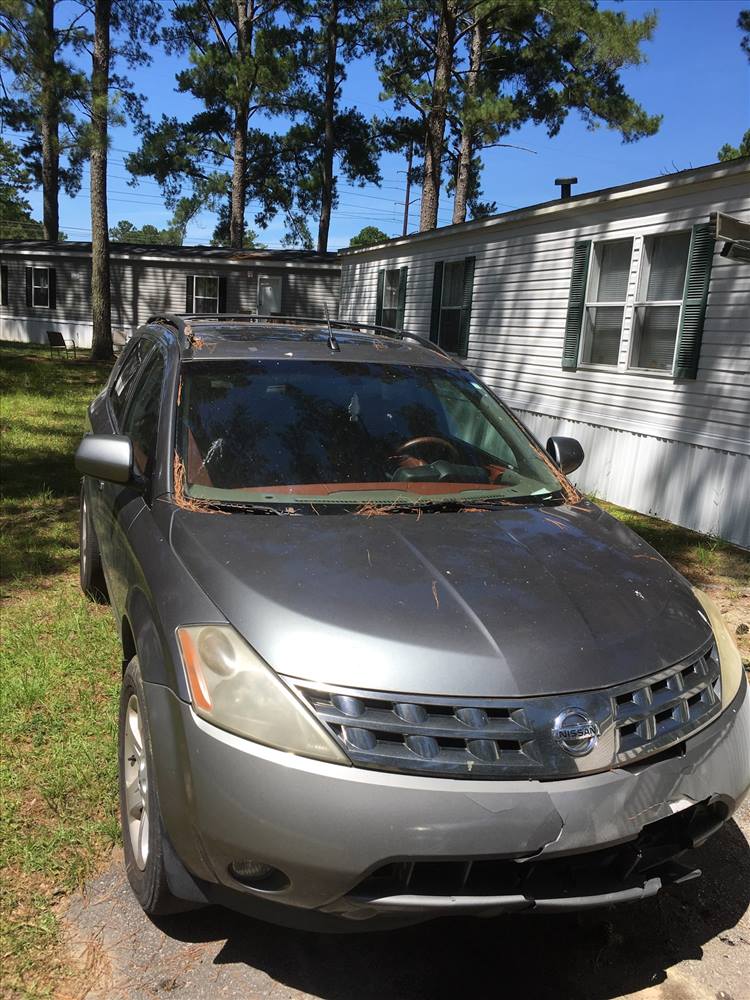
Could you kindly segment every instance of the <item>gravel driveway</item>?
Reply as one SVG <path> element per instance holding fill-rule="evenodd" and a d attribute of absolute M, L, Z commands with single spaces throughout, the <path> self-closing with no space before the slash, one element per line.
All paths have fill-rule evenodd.
<path fill-rule="evenodd" d="M 650 1000 L 750 1000 L 750 799 L 735 819 L 694 857 L 705 876 L 638 905 L 574 916 L 506 917 L 485 920 L 454 917 L 395 932 L 332 936 L 284 930 L 216 908 L 152 922 L 141 913 L 124 879 L 120 856 L 85 892 L 68 904 L 64 917 L 71 950 L 82 964 L 79 1000 L 144 1000 L 154 998 L 247 1000 L 315 997 L 330 1000 L 417 1000 L 443 998 L 524 996 L 534 1000 L 604 1000 L 634 996 Z"/>

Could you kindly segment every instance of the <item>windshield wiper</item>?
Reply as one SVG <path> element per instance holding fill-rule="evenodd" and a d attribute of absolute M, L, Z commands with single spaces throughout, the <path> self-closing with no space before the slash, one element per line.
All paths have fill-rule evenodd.
<path fill-rule="evenodd" d="M 211 507 L 227 512 L 233 512 L 237 511 L 245 513 L 254 514 L 276 515 L 287 516 L 298 513 L 297 510 L 289 507 L 284 508 L 251 502 L 233 501 L 209 501 Z"/>
<path fill-rule="evenodd" d="M 495 497 L 476 499 L 466 498 L 435 501 L 425 501 L 412 503 L 392 502 L 385 501 L 374 504 L 389 513 L 444 512 L 455 512 L 463 510 L 496 510 L 504 506 L 529 504 L 540 505 L 557 504 L 562 498 L 562 491 L 556 491 L 545 494 L 533 494 L 521 496 Z"/>

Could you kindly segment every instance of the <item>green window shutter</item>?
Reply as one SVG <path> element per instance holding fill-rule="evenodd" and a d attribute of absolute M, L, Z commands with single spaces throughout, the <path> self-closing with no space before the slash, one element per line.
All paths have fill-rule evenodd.
<path fill-rule="evenodd" d="M 432 301 L 430 325 L 430 340 L 435 343 L 439 343 L 440 318 L 443 276 L 443 262 L 436 262 L 434 266 L 434 273 L 432 295 Z"/>
<path fill-rule="evenodd" d="M 463 295 L 460 325 L 459 348 L 458 355 L 463 358 L 467 357 L 468 351 L 469 337 L 472 303 L 475 266 L 476 257 L 465 257 L 463 279 Z"/>
<path fill-rule="evenodd" d="M 194 276 L 190 275 L 186 275 L 186 302 L 185 309 L 186 313 L 194 313 Z"/>
<path fill-rule="evenodd" d="M 218 313 L 226 313 L 227 309 L 227 275 L 220 275 L 218 278 Z"/>
<path fill-rule="evenodd" d="M 408 267 L 404 266 L 399 271 L 398 305 L 397 318 L 397 328 L 403 330 L 404 325 L 406 297 L 408 271 Z"/>
<path fill-rule="evenodd" d="M 386 271 L 382 269 L 378 271 L 377 285 L 375 321 L 375 325 L 382 325 L 382 321 L 384 294 L 385 278 Z"/>
<path fill-rule="evenodd" d="M 56 309 L 56 269 L 51 267 L 48 270 L 48 301 L 50 309 Z"/>
<path fill-rule="evenodd" d="M 33 293 L 32 289 L 33 275 L 33 268 L 28 266 L 25 269 L 25 289 L 26 307 L 33 307 Z"/>
<path fill-rule="evenodd" d="M 572 371 L 577 369 L 580 341 L 584 314 L 586 289 L 591 249 L 591 240 L 577 241 L 574 246 L 574 256 L 565 329 L 562 362 L 562 369 Z"/>
<path fill-rule="evenodd" d="M 8 274 L 8 265 L 0 265 L 0 304 L 5 305 L 9 305 Z"/>
<path fill-rule="evenodd" d="M 678 331 L 673 375 L 677 378 L 693 379 L 697 377 L 702 337 L 714 250 L 714 229 L 709 223 L 693 225 L 686 275 L 680 323 Z"/>

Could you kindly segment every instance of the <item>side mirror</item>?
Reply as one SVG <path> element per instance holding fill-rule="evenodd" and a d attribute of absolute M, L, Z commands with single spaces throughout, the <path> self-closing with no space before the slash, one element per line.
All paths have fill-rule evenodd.
<path fill-rule="evenodd" d="M 555 436 L 548 439 L 546 447 L 546 451 L 563 473 L 567 475 L 580 467 L 585 457 L 584 452 L 579 442 L 575 439 L 567 437 Z"/>
<path fill-rule="evenodd" d="M 130 482 L 133 477 L 133 464 L 132 443 L 128 437 L 119 435 L 100 435 L 90 434 L 84 436 L 75 454 L 75 465 L 77 470 L 83 474 L 101 480 L 123 484 Z"/>

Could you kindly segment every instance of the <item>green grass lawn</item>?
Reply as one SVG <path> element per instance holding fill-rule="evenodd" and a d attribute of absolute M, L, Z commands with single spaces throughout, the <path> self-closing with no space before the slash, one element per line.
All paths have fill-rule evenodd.
<path fill-rule="evenodd" d="M 93 872 L 118 838 L 116 794 L 116 725 L 120 651 L 108 609 L 88 602 L 79 592 L 77 574 L 77 519 L 79 480 L 71 459 L 84 427 L 85 408 L 107 377 L 108 366 L 50 360 L 45 349 L 0 344 L 0 369 L 3 497 L 1 502 L 2 680 L 0 687 L 0 732 L 2 736 L 0 846 L 2 873 L 1 996 L 32 997 L 56 995 L 69 972 L 59 941 L 55 904 Z M 654 519 L 607 506 L 658 549 L 695 583 L 711 588 L 728 617 L 750 621 L 750 557 L 735 548 Z"/>
<path fill-rule="evenodd" d="M 0 419 L 3 495 L 0 504 L 0 585 L 2 589 L 0 719 L 2 754 L 0 761 L 0 858 L 2 995 L 27 997 L 52 995 L 65 971 L 58 944 L 54 903 L 89 875 L 119 835 L 116 814 L 116 710 L 119 675 L 117 636 L 108 609 L 91 604 L 79 591 L 77 576 L 77 517 L 79 480 L 71 457 L 83 431 L 86 406 L 107 377 L 109 366 L 51 361 L 42 349 L 0 347 Z"/>

